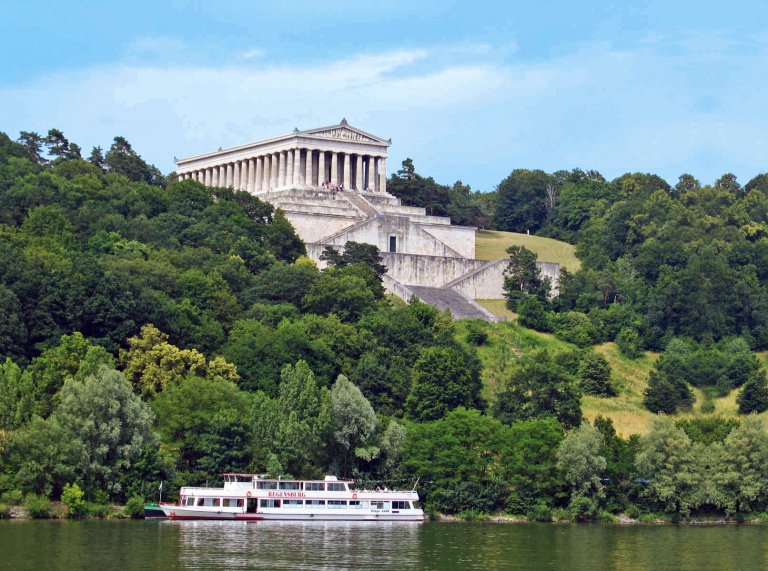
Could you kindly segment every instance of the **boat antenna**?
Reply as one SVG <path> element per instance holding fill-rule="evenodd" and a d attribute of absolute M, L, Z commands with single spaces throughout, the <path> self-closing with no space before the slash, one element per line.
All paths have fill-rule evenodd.
<path fill-rule="evenodd" d="M 413 487 L 412 492 L 415 492 L 417 487 L 420 480 L 420 476 L 419 476 L 416 481 Z"/>

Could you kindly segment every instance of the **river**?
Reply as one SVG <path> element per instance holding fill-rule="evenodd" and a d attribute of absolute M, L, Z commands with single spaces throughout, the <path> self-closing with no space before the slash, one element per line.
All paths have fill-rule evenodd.
<path fill-rule="evenodd" d="M 768 569 L 768 526 L 644 526 L 545 524 L 421 523 L 268 522 L 144 521 L 5 521 L 0 521 L 0 568 L 9 570 L 86 569 L 292 569 L 384 569 L 391 570 L 428 569 L 615 570 L 628 571 L 693 570 L 743 571 Z"/>

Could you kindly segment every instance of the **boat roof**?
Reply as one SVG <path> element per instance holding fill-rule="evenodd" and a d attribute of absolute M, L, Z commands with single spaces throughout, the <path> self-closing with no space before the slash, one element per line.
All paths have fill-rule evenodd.
<path fill-rule="evenodd" d="M 250 477 L 259 480 L 290 481 L 313 482 L 345 482 L 350 483 L 355 481 L 352 479 L 344 479 L 331 475 L 327 475 L 322 479 L 285 478 L 279 477 L 270 477 L 264 474 L 240 473 L 236 472 L 226 472 L 220 474 L 223 476 L 233 476 Z"/>

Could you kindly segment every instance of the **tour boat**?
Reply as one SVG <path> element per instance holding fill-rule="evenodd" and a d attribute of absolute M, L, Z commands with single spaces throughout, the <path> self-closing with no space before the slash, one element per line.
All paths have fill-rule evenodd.
<path fill-rule="evenodd" d="M 334 476 L 327 476 L 322 480 L 289 480 L 269 478 L 253 474 L 225 473 L 223 487 L 181 487 L 178 504 L 159 503 L 159 507 L 169 519 L 279 520 L 423 521 L 424 512 L 417 504 L 419 497 L 415 490 L 407 491 L 397 491 L 378 487 L 372 490 L 355 488 L 353 480 L 338 479 Z"/>

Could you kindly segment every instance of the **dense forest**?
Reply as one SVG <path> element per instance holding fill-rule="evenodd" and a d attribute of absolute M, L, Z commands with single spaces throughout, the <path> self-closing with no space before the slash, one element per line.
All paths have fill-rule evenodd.
<path fill-rule="evenodd" d="M 319 271 L 283 214 L 248 193 L 179 180 L 146 163 L 124 138 L 116 137 L 107 152 L 95 147 L 88 158 L 57 129 L 44 136 L 24 131 L 16 141 L 0 133 L 0 498 L 0 516 L 20 502 L 33 514 L 46 514 L 50 500 L 63 500 L 72 515 L 103 513 L 108 502 L 138 504 L 153 497 L 161 480 L 172 494 L 180 485 L 212 482 L 223 471 L 250 471 L 285 477 L 319 477 L 326 473 L 395 485 L 419 479 L 426 510 L 466 516 L 503 511 L 545 521 L 557 516 L 575 520 L 611 519 L 616 514 L 666 513 L 674 517 L 713 512 L 739 516 L 768 509 L 768 438 L 758 417 L 673 419 L 660 415 L 646 436 L 621 437 L 607 418 L 583 421 L 581 396 L 615 394 L 609 364 L 590 346 L 612 340 L 631 358 L 648 350 L 663 351 L 649 380 L 646 405 L 655 412 L 673 413 L 692 404 L 691 386 L 704 387 L 709 399 L 738 389 L 741 412 L 760 412 L 768 406 L 765 374 L 753 352 L 768 345 L 764 254 L 768 255 L 768 182 L 763 174 L 741 188 L 730 174 L 705 187 L 686 174 L 673 189 L 657 176 L 630 174 L 608 183 L 598 173 L 515 171 L 491 194 L 474 193 L 460 181 L 450 188 L 418 174 L 408 159 L 388 187 L 405 201 L 464 224 L 545 234 L 577 244 L 583 269 L 563 276 L 558 293 L 536 271 L 535 256 L 523 248 L 510 249 L 508 305 L 519 314 L 519 324 L 457 326 L 450 316 L 415 300 L 405 303 L 385 295 L 380 278 L 384 271 L 374 247 L 349 242 L 343 254 L 327 248 L 328 269 Z M 480 349 L 487 345 L 491 326 L 553 332 L 569 349 L 514 352 L 514 372 L 491 385 L 483 383 Z"/>

